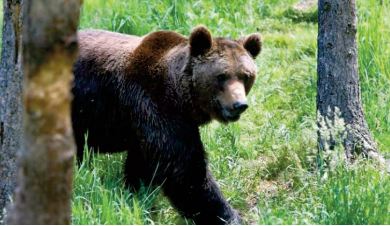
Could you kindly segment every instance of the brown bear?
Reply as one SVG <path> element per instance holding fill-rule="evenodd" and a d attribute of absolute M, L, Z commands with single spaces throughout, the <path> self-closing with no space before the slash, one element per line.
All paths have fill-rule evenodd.
<path fill-rule="evenodd" d="M 246 97 L 254 82 L 256 74 L 256 66 L 253 59 L 261 52 L 261 42 L 259 34 L 253 34 L 238 40 L 223 38 L 213 38 L 207 28 L 200 26 L 194 29 L 188 38 L 171 31 L 159 31 L 140 37 L 99 30 L 87 30 L 79 32 L 79 43 L 80 51 L 78 59 L 74 66 L 74 85 L 72 90 L 74 97 L 72 104 L 72 121 L 77 147 L 78 160 L 82 159 L 86 132 L 88 146 L 97 151 L 110 153 L 127 150 L 127 158 L 124 171 L 126 185 L 137 190 L 141 184 L 161 187 L 164 193 L 183 216 L 193 219 L 196 224 L 225 224 L 240 223 L 240 218 L 236 211 L 229 205 L 222 195 L 208 168 L 207 158 L 199 133 L 199 126 L 209 122 L 214 119 L 224 123 L 236 121 L 248 106 Z"/>

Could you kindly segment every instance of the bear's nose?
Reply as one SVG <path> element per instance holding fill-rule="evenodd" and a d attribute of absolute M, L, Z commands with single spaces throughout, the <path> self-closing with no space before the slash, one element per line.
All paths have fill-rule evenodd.
<path fill-rule="evenodd" d="M 233 105 L 233 110 L 238 114 L 240 114 L 245 111 L 248 107 L 248 105 L 246 101 L 243 101 L 239 102 L 235 102 Z"/>

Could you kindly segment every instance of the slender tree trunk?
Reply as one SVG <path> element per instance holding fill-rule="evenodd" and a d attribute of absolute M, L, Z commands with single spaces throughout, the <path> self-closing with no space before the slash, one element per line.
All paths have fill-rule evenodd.
<path fill-rule="evenodd" d="M 71 219 L 71 204 L 72 172 L 74 149 L 70 120 L 70 87 L 72 76 L 71 69 L 77 53 L 77 40 L 76 33 L 79 16 L 80 0 L 26 0 L 22 8 L 23 16 L 22 55 L 23 65 L 24 85 L 25 89 L 23 93 L 24 111 L 24 139 L 18 162 L 17 186 L 14 197 L 14 202 L 7 215 L 6 222 L 10 224 L 69 224 Z"/>
<path fill-rule="evenodd" d="M 361 101 L 359 82 L 357 56 L 358 56 L 356 39 L 357 27 L 356 4 L 355 0 L 319 0 L 319 22 L 318 45 L 318 76 L 317 109 L 320 115 L 334 121 L 336 107 L 340 110 L 342 118 L 345 124 L 345 136 L 342 142 L 346 152 L 346 157 L 350 159 L 356 154 L 362 154 L 379 160 L 383 163 L 383 158 L 378 154 L 376 145 L 370 133 L 364 117 Z M 319 149 L 322 150 L 327 146 L 332 150 L 335 141 L 323 136 L 320 131 L 319 136 Z M 330 128 L 320 128 L 320 130 L 325 130 Z"/>
<path fill-rule="evenodd" d="M 22 79 L 20 58 L 21 36 L 21 0 L 8 0 L 3 2 L 3 13 L 4 11 L 3 24 L 2 51 L 0 75 L 0 223 L 3 223 L 3 211 L 9 201 L 15 186 L 16 164 L 15 165 L 16 154 L 21 145 L 22 121 Z"/>

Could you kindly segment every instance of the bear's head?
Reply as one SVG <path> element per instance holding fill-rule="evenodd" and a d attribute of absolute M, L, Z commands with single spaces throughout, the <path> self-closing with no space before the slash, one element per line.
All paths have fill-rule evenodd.
<path fill-rule="evenodd" d="M 192 32 L 189 38 L 190 52 L 192 63 L 192 82 L 195 101 L 204 113 L 208 114 L 211 118 L 225 123 L 238 120 L 240 116 L 248 107 L 247 96 L 254 82 L 256 76 L 257 70 L 254 60 L 261 50 L 261 39 L 259 34 L 253 34 L 238 40 L 232 40 L 225 38 L 212 38 L 210 32 L 204 26 L 198 26 Z"/>

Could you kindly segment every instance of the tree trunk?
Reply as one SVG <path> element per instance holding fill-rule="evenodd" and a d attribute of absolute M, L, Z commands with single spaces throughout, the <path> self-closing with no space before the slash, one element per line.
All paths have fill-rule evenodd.
<path fill-rule="evenodd" d="M 336 109 L 340 110 L 342 118 L 345 124 L 345 136 L 341 139 L 346 153 L 346 157 L 350 159 L 357 154 L 362 154 L 379 160 L 383 163 L 383 158 L 378 154 L 376 145 L 370 133 L 364 117 L 361 101 L 359 82 L 357 55 L 358 55 L 356 38 L 357 26 L 356 5 L 355 0 L 319 0 L 319 8 L 318 59 L 317 110 L 320 116 L 334 121 Z M 327 147 L 333 150 L 335 143 L 335 137 L 328 138 L 322 134 L 320 130 L 329 130 L 330 128 L 323 128 L 324 124 L 319 123 L 319 149 L 323 151 Z M 329 124 L 324 127 L 329 127 Z"/>
<path fill-rule="evenodd" d="M 20 58 L 21 36 L 21 19 L 20 15 L 21 4 L 20 0 L 3 1 L 3 13 L 4 11 L 3 24 L 2 51 L 0 75 L 0 223 L 3 223 L 3 211 L 9 201 L 15 186 L 16 165 L 15 162 L 17 151 L 21 148 L 22 119 L 22 79 Z"/>
<path fill-rule="evenodd" d="M 5 221 L 10 224 L 69 224 L 71 219 L 71 204 L 72 172 L 74 149 L 70 120 L 70 87 L 72 76 L 71 69 L 77 53 L 77 40 L 76 33 L 79 16 L 80 0 L 47 0 L 31 1 L 24 1 L 22 10 L 23 14 L 22 56 L 23 64 L 24 85 L 25 89 L 23 93 L 24 111 L 24 139 L 18 162 L 17 186 L 14 197 L 14 204 L 9 210 Z"/>

